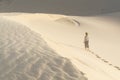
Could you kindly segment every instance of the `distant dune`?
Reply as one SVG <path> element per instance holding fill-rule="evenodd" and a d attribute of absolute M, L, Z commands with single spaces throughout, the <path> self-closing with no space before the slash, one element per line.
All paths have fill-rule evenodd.
<path fill-rule="evenodd" d="M 72 15 L 76 15 L 80 16 L 85 15 L 83 16 L 97 15 L 107 13 L 116 12 L 120 11 L 120 1 L 118 0 L 0 0 L 1 1 L 0 12 L 18 12 L 35 13 L 48 13 L 59 14 Z"/>

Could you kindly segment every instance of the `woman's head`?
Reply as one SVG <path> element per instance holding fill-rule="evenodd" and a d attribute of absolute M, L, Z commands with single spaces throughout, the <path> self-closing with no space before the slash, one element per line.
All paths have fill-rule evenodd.
<path fill-rule="evenodd" d="M 85 35 L 88 35 L 87 31 L 86 33 L 85 31 Z"/>

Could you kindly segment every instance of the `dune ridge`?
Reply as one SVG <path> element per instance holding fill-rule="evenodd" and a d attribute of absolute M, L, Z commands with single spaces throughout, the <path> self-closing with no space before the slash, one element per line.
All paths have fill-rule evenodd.
<path fill-rule="evenodd" d="M 53 50 L 52 50 L 42 38 L 40 35 L 34 32 L 25 26 L 8 20 L 1 18 L 0 23 L 0 62 L 0 80 L 87 80 L 80 71 L 75 68 L 69 60 L 60 56 Z"/>

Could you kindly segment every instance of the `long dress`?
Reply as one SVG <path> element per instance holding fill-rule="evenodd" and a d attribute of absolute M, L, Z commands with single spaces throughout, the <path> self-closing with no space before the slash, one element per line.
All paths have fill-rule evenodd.
<path fill-rule="evenodd" d="M 88 36 L 85 36 L 84 39 L 85 48 L 89 48 L 89 40 Z"/>

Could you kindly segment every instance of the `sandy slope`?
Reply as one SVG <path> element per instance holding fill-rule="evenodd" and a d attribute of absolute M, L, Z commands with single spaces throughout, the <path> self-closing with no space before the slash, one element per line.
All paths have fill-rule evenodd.
<path fill-rule="evenodd" d="M 120 63 L 118 63 L 119 59 L 119 53 L 120 53 L 119 49 L 120 45 L 119 40 L 120 42 L 120 37 L 117 35 L 120 34 L 119 19 L 119 13 L 113 13 L 115 14 L 103 15 L 105 16 L 87 17 L 71 17 L 60 15 L 41 14 L 33 14 L 35 15 L 29 14 L 24 14 L 20 15 L 18 14 L 9 16 L 9 18 L 16 21 L 27 25 L 32 29 L 36 31 L 46 37 L 51 39 L 52 38 L 60 42 L 65 43 L 76 46 L 81 47 L 81 48 L 85 46 L 83 46 L 83 42 L 84 32 L 86 32 L 87 31 L 90 35 L 90 46 L 92 50 L 101 56 L 105 58 L 111 62 L 115 65 L 120 66 Z M 77 26 L 72 26 L 77 24 L 70 21 L 73 19 L 77 20 L 80 24 L 80 27 L 78 23 Z M 59 21 L 55 22 L 57 21 L 55 20 L 61 20 Z M 7 13 L 6 15 L 8 16 Z M 110 52 L 109 50 L 110 48 Z"/>
<path fill-rule="evenodd" d="M 61 55 L 70 59 L 75 66 L 79 69 L 85 73 L 89 80 L 119 80 L 120 78 L 120 70 L 119 65 L 120 65 L 119 61 L 118 63 L 120 54 L 119 56 L 120 50 L 119 52 L 120 43 L 119 45 L 120 37 L 115 35 L 120 34 L 120 30 L 119 26 L 120 24 L 118 23 L 112 18 L 110 19 L 105 17 L 109 17 L 105 15 L 106 16 L 87 17 L 78 17 L 74 16 L 70 17 L 66 16 L 45 14 L 20 14 L 16 15 L 12 14 L 12 15 L 7 14 L 6 17 L 7 18 L 18 22 L 29 26 L 31 29 L 41 34 L 42 34 L 43 37 L 52 48 Z M 90 48 L 92 52 L 86 51 L 84 49 L 83 42 L 84 32 L 87 32 L 85 31 L 89 32 L 90 40 Z M 76 21 L 80 23 L 80 25 L 76 25 L 76 23 L 74 23 L 74 20 L 78 20 Z M 113 13 L 112 17 L 114 15 Z"/>
<path fill-rule="evenodd" d="M 77 66 L 77 68 L 82 70 L 88 78 L 88 80 L 119 80 L 120 76 L 120 68 L 118 69 L 115 67 L 108 61 L 107 61 L 103 58 L 97 54 L 93 52 L 86 51 L 82 48 L 71 45 L 60 43 L 62 42 L 58 42 L 49 40 L 47 42 L 61 55 L 70 59 L 75 66 Z"/>
<path fill-rule="evenodd" d="M 68 59 L 61 57 L 47 45 L 45 41 L 41 38 L 40 34 L 35 33 L 25 26 L 22 25 L 14 22 L 12 22 L 3 18 L 0 18 L 0 80 L 87 80 L 80 71 L 76 69 Z"/>

